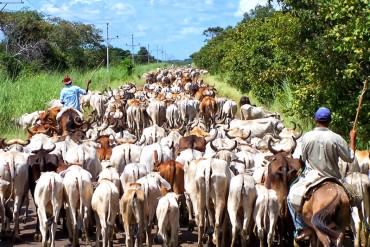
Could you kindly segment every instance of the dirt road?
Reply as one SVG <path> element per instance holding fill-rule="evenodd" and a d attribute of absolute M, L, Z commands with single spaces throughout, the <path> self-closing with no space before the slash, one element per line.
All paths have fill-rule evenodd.
<path fill-rule="evenodd" d="M 32 199 L 30 199 L 29 216 L 27 223 L 25 225 L 21 220 L 20 227 L 20 241 L 14 242 L 9 239 L 0 239 L 0 247 L 10 247 L 15 246 L 20 247 L 37 246 L 41 246 L 41 242 L 35 242 L 33 239 L 35 228 L 36 221 L 36 217 L 35 208 Z M 196 246 L 197 237 L 196 232 L 190 232 L 186 229 L 182 227 L 179 237 L 179 242 L 182 246 L 187 247 L 192 246 Z M 69 243 L 67 233 L 62 231 L 62 226 L 58 225 L 56 236 L 56 247 L 70 246 Z M 117 240 L 114 241 L 114 246 L 123 246 L 125 243 L 124 235 L 122 231 L 117 234 Z M 81 239 L 80 241 L 81 246 L 86 246 Z M 95 247 L 95 240 L 90 244 Z M 22 208 L 22 216 L 25 208 Z M 162 246 L 160 245 L 152 245 L 155 246 Z M 23 216 L 20 217 L 23 219 Z"/>

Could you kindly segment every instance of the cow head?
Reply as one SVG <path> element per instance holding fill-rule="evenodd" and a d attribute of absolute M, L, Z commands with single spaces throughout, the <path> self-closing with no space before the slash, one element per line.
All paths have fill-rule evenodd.
<path fill-rule="evenodd" d="M 30 142 L 30 140 L 25 141 L 20 139 L 11 139 L 13 140 L 4 141 L 4 144 L 7 149 L 13 149 L 18 151 L 21 152 L 23 151 L 23 147 L 27 146 Z"/>
<path fill-rule="evenodd" d="M 234 143 L 232 146 L 228 147 L 223 147 L 219 148 L 214 145 L 212 140 L 210 143 L 211 148 L 217 153 L 212 157 L 217 158 L 223 160 L 224 160 L 229 164 L 235 158 L 235 154 L 233 152 L 234 148 L 235 150 L 237 146 L 237 141 L 234 141 Z"/>
<path fill-rule="evenodd" d="M 268 166 L 267 173 L 265 176 L 264 184 L 266 188 L 275 190 L 277 194 L 281 210 L 280 215 L 287 218 L 287 210 L 286 199 L 289 190 L 289 186 L 294 179 L 298 176 L 299 172 L 304 169 L 304 164 L 302 160 L 298 159 L 293 159 L 290 153 L 284 152 L 278 152 L 273 155 L 265 158 L 270 162 Z"/>
<path fill-rule="evenodd" d="M 28 163 L 29 169 L 29 175 L 33 182 L 37 181 L 40 176 L 41 176 L 41 172 L 54 171 L 56 171 L 59 162 L 58 157 L 57 155 L 53 154 L 49 154 L 55 147 L 54 145 L 54 148 L 47 150 L 43 149 L 35 151 L 32 151 L 32 153 L 28 158 L 27 165 Z"/>

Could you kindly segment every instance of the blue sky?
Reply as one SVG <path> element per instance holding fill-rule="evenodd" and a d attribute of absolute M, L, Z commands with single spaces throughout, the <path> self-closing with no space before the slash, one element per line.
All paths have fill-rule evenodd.
<path fill-rule="evenodd" d="M 229 25 L 233 26 L 242 19 L 243 13 L 253 8 L 258 4 L 266 4 L 267 0 L 169 0 L 90 0 L 23 0 L 25 4 L 12 4 L 7 6 L 5 10 L 18 10 L 25 7 L 34 10 L 38 10 L 47 15 L 60 17 L 69 20 L 82 22 L 88 24 L 93 24 L 98 28 L 103 30 L 104 38 L 106 35 L 106 23 L 109 22 L 109 29 L 110 37 L 120 36 L 120 37 L 109 42 L 114 46 L 129 49 L 125 43 L 131 43 L 131 34 L 134 34 L 134 41 L 142 46 L 149 46 L 151 54 L 156 56 L 157 51 L 157 47 L 166 51 L 168 59 L 185 59 L 198 50 L 204 45 L 204 37 L 201 32 L 209 27 L 218 26 L 225 27 Z M 159 52 L 159 58 L 161 58 L 161 52 Z"/>

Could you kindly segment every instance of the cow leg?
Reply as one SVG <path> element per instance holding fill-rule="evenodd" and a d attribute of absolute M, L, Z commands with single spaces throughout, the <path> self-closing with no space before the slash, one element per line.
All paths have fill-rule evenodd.
<path fill-rule="evenodd" d="M 186 199 L 186 203 L 188 210 L 188 214 L 189 226 L 188 230 L 191 231 L 195 230 L 194 229 L 195 221 L 194 223 L 193 214 L 193 210 L 192 203 L 190 197 L 186 192 L 185 195 Z"/>
<path fill-rule="evenodd" d="M 47 221 L 47 217 L 45 211 L 47 209 L 42 210 L 39 206 L 37 209 L 37 213 L 39 221 L 39 229 L 41 233 L 42 241 L 42 245 L 43 247 L 47 247 L 47 231 L 48 231 L 46 223 Z"/>
<path fill-rule="evenodd" d="M 0 210 L 1 226 L 1 235 L 4 235 L 5 233 L 5 229 L 7 218 L 6 219 L 5 208 L 5 202 L 2 194 L 0 197 Z"/>
<path fill-rule="evenodd" d="M 152 223 L 148 224 L 146 231 L 146 236 L 147 238 L 146 243 L 147 241 L 147 246 L 150 247 L 152 246 L 152 238 L 151 233 L 152 227 Z"/>
<path fill-rule="evenodd" d="M 98 215 L 95 211 L 95 215 L 96 229 L 96 247 L 100 247 L 100 241 L 99 241 L 101 234 L 101 229 L 100 220 Z"/>
<path fill-rule="evenodd" d="M 251 198 L 247 198 L 249 197 L 246 198 L 247 202 L 246 203 L 243 199 L 243 206 L 244 218 L 243 223 L 242 230 L 241 234 L 243 239 L 246 240 L 248 239 L 248 229 L 253 212 L 253 206 L 255 201 L 255 197 Z M 245 194 L 244 197 L 245 199 Z"/>
<path fill-rule="evenodd" d="M 352 209 L 351 220 L 351 225 L 352 231 L 354 235 L 354 246 L 356 247 L 360 247 L 361 245 L 361 232 L 362 224 L 363 220 L 362 213 L 357 207 L 353 207 Z"/>
<path fill-rule="evenodd" d="M 88 231 L 89 227 L 89 222 L 90 212 L 89 207 L 85 206 L 84 208 L 83 221 L 83 228 L 85 229 L 83 229 L 85 240 L 85 244 L 88 246 L 90 242 Z"/>
<path fill-rule="evenodd" d="M 26 224 L 27 222 L 28 217 L 29 201 L 28 188 L 27 189 L 23 198 L 23 204 L 25 207 L 25 211 L 23 217 L 23 221 L 22 219 L 23 224 Z"/>
<path fill-rule="evenodd" d="M 17 194 L 14 199 L 14 213 L 13 211 L 14 227 L 13 236 L 16 240 L 18 238 L 19 232 L 19 214 L 22 204 L 21 199 Z"/>
<path fill-rule="evenodd" d="M 278 215 L 272 214 L 271 213 L 269 220 L 270 220 L 269 229 L 268 233 L 267 238 L 268 247 L 272 247 L 273 245 L 273 240 L 276 224 L 278 219 Z"/>
<path fill-rule="evenodd" d="M 231 246 L 234 246 L 236 240 L 239 227 L 239 223 L 237 215 L 238 208 L 237 205 L 234 205 L 233 201 L 229 201 L 228 204 L 228 212 L 230 220 L 230 221 L 232 228 L 232 237 Z"/>

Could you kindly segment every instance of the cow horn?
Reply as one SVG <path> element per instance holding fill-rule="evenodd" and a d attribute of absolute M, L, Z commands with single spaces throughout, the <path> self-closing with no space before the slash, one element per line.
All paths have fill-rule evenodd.
<path fill-rule="evenodd" d="M 277 139 L 280 139 L 280 137 L 278 133 L 276 132 L 277 128 L 277 126 L 279 122 L 278 121 L 274 124 L 273 129 L 273 137 Z"/>
<path fill-rule="evenodd" d="M 139 141 L 135 144 L 140 146 L 143 145 L 145 143 L 146 139 L 146 138 L 147 137 L 143 136 L 145 138 L 141 138 L 144 140 L 140 141 Z M 136 138 L 137 138 L 137 137 L 136 136 Z"/>
<path fill-rule="evenodd" d="M 294 136 L 292 138 L 294 142 L 294 144 L 291 149 L 291 153 L 293 154 L 296 148 L 297 144 L 297 142 Z"/>
<path fill-rule="evenodd" d="M 271 142 L 272 144 L 272 140 L 271 137 L 268 141 L 268 147 L 269 151 L 275 155 L 276 154 L 280 152 L 278 151 L 273 148 Z"/>
<path fill-rule="evenodd" d="M 291 122 L 293 125 L 293 129 L 292 127 L 293 131 L 295 131 L 297 126 L 295 122 Z"/>
<path fill-rule="evenodd" d="M 37 131 L 37 133 L 47 134 L 45 133 L 49 132 L 50 128 L 50 127 L 49 125 L 48 128 L 47 128 L 43 131 Z"/>
<path fill-rule="evenodd" d="M 220 120 L 216 120 L 214 121 L 218 124 L 221 124 L 225 122 L 227 117 L 226 114 L 225 114 L 223 118 Z M 222 116 L 222 115 L 221 114 L 221 116 Z"/>
<path fill-rule="evenodd" d="M 77 116 L 75 118 L 74 116 L 74 120 L 73 118 L 75 124 L 78 126 L 81 126 L 83 123 L 82 119 L 80 118 L 82 117 Z"/>
<path fill-rule="evenodd" d="M 210 143 L 211 148 L 217 153 L 219 150 L 215 145 L 214 147 L 213 141 L 213 139 Z"/>
<path fill-rule="evenodd" d="M 301 137 L 303 133 L 303 130 L 299 124 L 297 124 L 297 126 L 300 131 L 298 135 L 297 136 L 293 135 L 293 137 L 294 141 L 295 141 Z"/>
<path fill-rule="evenodd" d="M 43 149 L 48 153 L 49 153 L 53 151 L 56 147 L 54 144 L 53 147 L 49 149 Z"/>
<path fill-rule="evenodd" d="M 214 129 L 215 131 L 214 135 L 210 137 L 206 137 L 205 139 L 207 143 L 212 141 L 215 140 L 218 134 L 218 132 L 217 128 Z"/>
<path fill-rule="evenodd" d="M 27 128 L 27 132 L 32 136 L 35 135 L 35 132 L 33 131 L 29 128 Z"/>
<path fill-rule="evenodd" d="M 238 144 L 236 140 L 234 141 L 234 145 L 231 147 L 224 150 L 233 151 L 235 148 L 236 150 L 237 144 Z"/>
<path fill-rule="evenodd" d="M 228 132 L 230 131 L 230 129 L 226 129 L 224 130 L 225 132 L 225 136 L 229 138 L 230 139 L 234 139 L 237 137 L 234 137 L 230 136 Z"/>
<path fill-rule="evenodd" d="M 246 140 L 251 136 L 252 132 L 250 129 L 248 135 L 243 137 L 243 136 L 242 134 L 241 139 Z"/>

